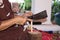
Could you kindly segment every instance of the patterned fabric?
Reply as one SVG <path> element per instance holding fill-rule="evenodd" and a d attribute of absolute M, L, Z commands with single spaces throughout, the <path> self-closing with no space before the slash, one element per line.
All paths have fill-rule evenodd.
<path fill-rule="evenodd" d="M 50 34 L 42 32 L 42 40 L 52 40 L 52 37 L 54 37 Z"/>

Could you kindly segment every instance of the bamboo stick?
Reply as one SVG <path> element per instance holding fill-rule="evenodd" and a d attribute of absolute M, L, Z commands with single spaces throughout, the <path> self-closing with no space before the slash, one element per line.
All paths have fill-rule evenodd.
<path fill-rule="evenodd" d="M 33 22 L 31 20 L 31 32 L 33 32 L 33 26 L 32 28 Z"/>

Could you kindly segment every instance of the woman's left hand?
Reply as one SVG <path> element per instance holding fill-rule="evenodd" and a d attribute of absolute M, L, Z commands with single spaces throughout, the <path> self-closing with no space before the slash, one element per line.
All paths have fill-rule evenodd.
<path fill-rule="evenodd" d="M 19 10 L 19 3 L 12 3 L 12 7 L 13 5 L 12 10 L 14 12 L 19 12 L 20 8 Z"/>

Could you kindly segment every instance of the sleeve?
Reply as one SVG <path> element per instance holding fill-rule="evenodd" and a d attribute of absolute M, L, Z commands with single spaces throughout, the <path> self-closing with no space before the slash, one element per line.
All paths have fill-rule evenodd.
<path fill-rule="evenodd" d="M 0 20 L 0 24 L 1 26 L 1 22 Z"/>
<path fill-rule="evenodd" d="M 4 1 L 5 8 L 8 8 L 5 10 L 9 11 L 11 11 L 11 3 L 7 0 Z M 10 10 L 8 10 L 8 9 L 9 9 Z"/>
<path fill-rule="evenodd" d="M 6 10 L 7 13 L 10 12 L 10 16 L 7 18 L 9 19 L 14 17 L 14 13 L 11 8 L 11 3 L 7 0 L 5 0 L 4 3 L 5 4 L 5 8 L 7 11 Z"/>
<path fill-rule="evenodd" d="M 1 16 L 0 18 L 0 26 L 1 24 Z"/>

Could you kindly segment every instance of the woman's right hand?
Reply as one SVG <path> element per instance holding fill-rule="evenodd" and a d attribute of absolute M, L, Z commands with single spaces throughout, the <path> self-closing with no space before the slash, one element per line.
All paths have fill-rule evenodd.
<path fill-rule="evenodd" d="M 28 20 L 25 18 L 20 16 L 16 16 L 15 18 L 16 24 L 22 25 Z"/>
<path fill-rule="evenodd" d="M 27 18 L 26 18 L 19 16 L 15 16 L 16 24 L 23 25 L 25 24 L 23 23 L 26 23 L 28 21 L 32 22 L 34 20 Z"/>

